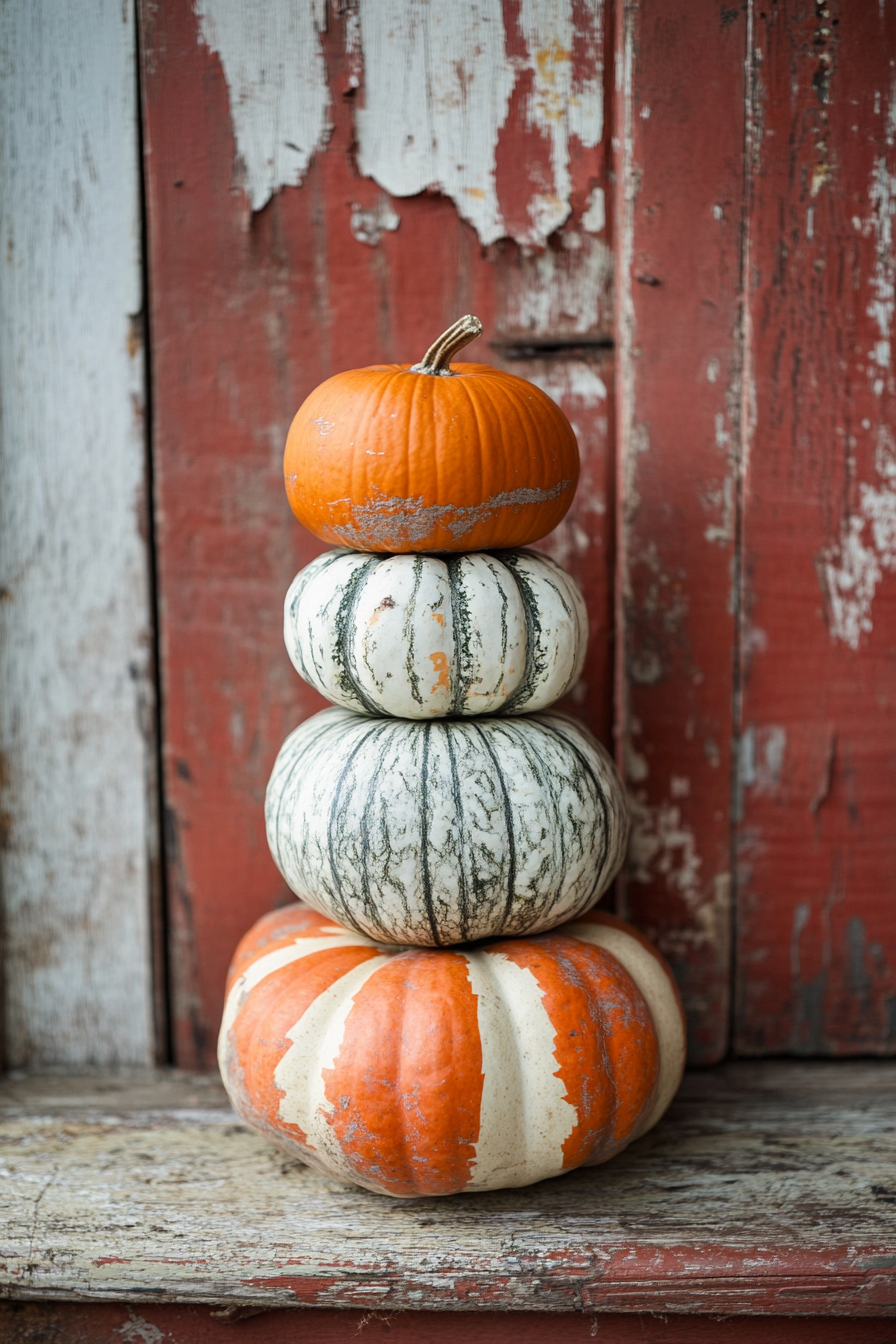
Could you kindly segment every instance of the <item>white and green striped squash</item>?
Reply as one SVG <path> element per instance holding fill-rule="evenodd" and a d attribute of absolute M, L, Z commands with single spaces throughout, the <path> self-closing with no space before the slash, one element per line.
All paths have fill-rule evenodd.
<path fill-rule="evenodd" d="M 581 675 L 589 627 L 584 601 L 573 579 L 549 557 L 528 550 L 450 555 L 380 555 L 340 549 L 318 557 L 295 577 L 285 599 L 284 636 L 289 655 L 300 675 L 334 703 L 364 713 L 422 720 L 448 715 L 515 714 L 544 709 L 564 695 Z"/>
<path fill-rule="evenodd" d="M 271 854 L 291 890 L 311 906 L 349 928 L 385 943 L 436 946 L 547 931 L 591 908 L 622 865 L 629 823 L 622 788 L 610 757 L 581 724 L 566 715 L 551 713 L 519 718 L 441 719 L 425 722 L 369 717 L 330 707 L 300 725 L 284 742 L 266 791 L 266 827 Z"/>

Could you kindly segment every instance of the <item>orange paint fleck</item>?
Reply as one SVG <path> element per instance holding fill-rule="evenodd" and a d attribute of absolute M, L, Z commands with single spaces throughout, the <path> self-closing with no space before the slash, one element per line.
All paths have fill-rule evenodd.
<path fill-rule="evenodd" d="M 440 627 L 444 628 L 445 617 L 443 613 L 434 611 L 432 614 L 433 618 L 440 624 Z"/>
<path fill-rule="evenodd" d="M 438 678 L 432 688 L 433 693 L 442 687 L 446 691 L 450 690 L 449 675 L 450 667 L 447 655 L 441 651 L 429 655 Z"/>

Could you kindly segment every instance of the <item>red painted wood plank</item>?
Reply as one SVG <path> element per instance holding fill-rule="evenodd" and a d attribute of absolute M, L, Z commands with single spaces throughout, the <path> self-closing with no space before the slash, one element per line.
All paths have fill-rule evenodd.
<path fill-rule="evenodd" d="M 736 535 L 736 460 L 739 440 L 741 355 L 739 328 L 743 178 L 745 11 L 670 0 L 619 5 L 616 56 L 620 88 L 613 129 L 618 150 L 617 249 L 620 562 L 620 714 L 624 727 L 624 765 L 635 805 L 635 828 L 622 904 L 625 913 L 657 942 L 676 970 L 688 1015 L 690 1059 L 709 1063 L 725 1054 L 728 1036 L 730 933 L 730 801 L 734 628 L 732 596 Z"/>
<path fill-rule="evenodd" d="M 737 1049 L 746 1052 L 846 1053 L 896 1050 L 896 826 L 893 821 L 896 774 L 896 392 L 891 344 L 894 283 L 893 219 L 896 208 L 896 19 L 891 6 L 831 3 L 756 7 L 751 107 L 754 122 L 748 226 L 753 407 L 744 504 L 741 753 L 742 816 L 739 825 Z"/>
<path fill-rule="evenodd" d="M 545 307 L 543 267 L 507 242 L 485 251 L 450 201 L 432 193 L 390 202 L 401 223 L 372 246 L 359 239 L 361 211 L 375 212 L 389 199 L 355 167 L 355 110 L 363 68 L 350 41 L 353 12 L 330 13 L 322 42 L 331 96 L 332 132 L 301 187 L 286 187 L 254 215 L 234 178 L 236 147 L 222 62 L 200 40 L 197 18 L 188 0 L 168 0 L 141 10 L 149 248 L 153 417 L 164 730 L 164 772 L 175 1060 L 186 1066 L 211 1066 L 226 969 L 235 942 L 252 921 L 286 895 L 265 846 L 262 813 L 265 783 L 278 747 L 292 727 L 322 704 L 288 664 L 280 634 L 282 597 L 294 572 L 321 548 L 291 517 L 282 488 L 281 453 L 291 416 L 312 387 L 336 370 L 380 361 L 418 359 L 439 329 L 465 310 L 479 313 L 490 339 L 589 338 L 606 334 L 608 273 L 590 292 L 590 316 Z M 602 551 L 613 481 L 606 437 L 612 386 L 606 400 L 570 395 L 571 414 L 579 415 L 594 497 L 580 496 L 575 513 L 586 540 L 576 564 Z M 596 654 L 586 673 L 588 717 L 601 730 L 609 724 L 609 684 L 603 635 L 610 627 L 611 575 L 606 561 L 588 580 Z M 573 140 L 570 236 L 603 173 L 603 148 L 579 150 Z M 525 172 L 527 127 L 520 123 L 501 133 L 502 162 Z M 578 6 L 575 31 L 595 74 L 599 66 L 589 6 Z M 569 261 L 573 295 L 581 272 Z M 489 358 L 485 341 L 473 357 Z M 578 253 L 593 255 L 588 238 Z"/>
<path fill-rule="evenodd" d="M 191 1306 L 1 1302 L 0 1324 L 6 1344 L 32 1344 L 35 1340 L 52 1339 L 55 1344 L 120 1344 L 120 1340 L 165 1340 L 177 1344 L 228 1344 L 237 1336 L 241 1344 L 285 1344 L 300 1338 L 304 1344 L 345 1344 L 358 1339 L 397 1341 L 401 1344 L 448 1344 L 462 1338 L 466 1344 L 539 1344 L 548 1338 L 557 1344 L 598 1338 L 602 1344 L 843 1344 L 843 1323 L 834 1320 L 766 1317 L 759 1319 L 606 1314 L 552 1315 L 513 1313 L 465 1313 L 460 1322 L 454 1313 L 302 1309 L 258 1312 L 222 1309 L 213 1305 Z M 892 1326 L 887 1320 L 855 1319 L 849 1324 L 849 1339 L 856 1344 L 892 1344 Z"/>

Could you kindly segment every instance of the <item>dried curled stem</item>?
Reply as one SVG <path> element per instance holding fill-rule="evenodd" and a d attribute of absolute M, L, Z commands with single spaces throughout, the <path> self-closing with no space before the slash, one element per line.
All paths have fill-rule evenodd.
<path fill-rule="evenodd" d="M 456 321 L 434 342 L 420 362 L 412 367 L 410 371 L 435 376 L 451 376 L 450 362 L 461 349 L 481 335 L 483 330 L 481 322 L 475 316 L 468 314 Z"/>

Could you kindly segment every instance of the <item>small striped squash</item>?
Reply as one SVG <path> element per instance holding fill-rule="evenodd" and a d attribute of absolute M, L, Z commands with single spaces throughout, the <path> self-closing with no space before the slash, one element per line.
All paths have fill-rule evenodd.
<path fill-rule="evenodd" d="M 527 550 L 483 554 L 387 556 L 340 549 L 320 556 L 297 575 L 286 595 L 283 633 L 291 660 L 301 676 L 335 704 L 364 713 L 419 719 L 448 715 L 513 714 L 544 709 L 564 695 L 580 676 L 586 650 L 588 625 L 584 601 L 574 581 L 550 558 Z"/>
<path fill-rule="evenodd" d="M 361 716 L 340 708 L 328 708 L 300 725 L 281 747 L 266 792 L 266 827 L 271 854 L 291 890 L 314 908 L 354 930 L 389 943 L 441 946 L 488 937 L 541 932 L 581 913 L 595 903 L 617 872 L 625 854 L 628 820 L 623 792 L 610 757 L 579 722 L 553 712 L 521 718 L 441 719 L 425 722 Z"/>
<path fill-rule="evenodd" d="M 614 916 L 595 911 L 549 934 L 456 950 L 404 949 L 379 945 L 297 904 L 264 916 L 240 943 L 231 969 L 219 1044 L 220 1071 L 236 1111 L 247 1123 L 290 1154 L 324 1173 L 391 1196 L 432 1196 L 526 1185 L 578 1167 L 604 1162 L 653 1126 L 668 1106 L 681 1080 L 686 1045 L 679 997 L 666 962 L 638 932 Z"/>

